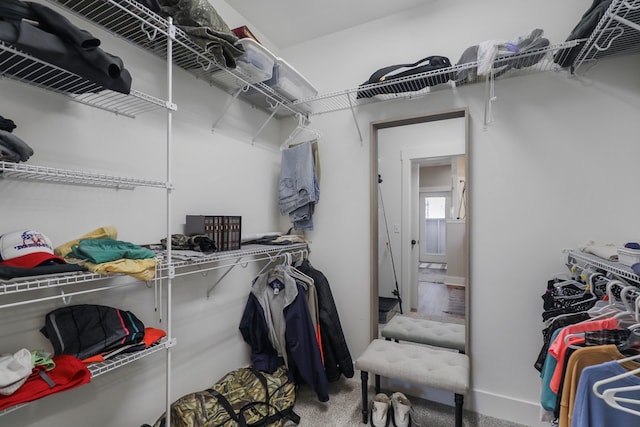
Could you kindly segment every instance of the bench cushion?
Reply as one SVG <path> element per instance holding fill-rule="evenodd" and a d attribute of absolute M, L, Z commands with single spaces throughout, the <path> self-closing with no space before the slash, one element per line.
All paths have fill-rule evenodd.
<path fill-rule="evenodd" d="M 372 341 L 364 352 L 356 361 L 356 369 L 389 378 L 395 378 L 439 389 L 451 391 L 458 394 L 465 395 L 469 387 L 469 356 L 451 350 L 439 349 L 413 344 L 376 339 Z"/>
<path fill-rule="evenodd" d="M 406 316 L 396 315 L 384 326 L 381 332 L 382 337 L 387 338 L 413 342 L 440 347 L 456 349 L 465 352 L 465 326 L 461 324 L 445 323 L 437 321 Z"/>

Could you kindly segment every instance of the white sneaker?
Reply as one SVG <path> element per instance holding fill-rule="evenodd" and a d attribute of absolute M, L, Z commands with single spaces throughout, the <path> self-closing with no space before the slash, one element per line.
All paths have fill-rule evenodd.
<path fill-rule="evenodd" d="M 390 399 L 386 394 L 382 393 L 378 393 L 374 398 L 372 404 L 370 418 L 370 422 L 372 426 L 377 427 L 387 427 L 389 424 L 389 415 Z"/>
<path fill-rule="evenodd" d="M 411 417 L 410 412 L 411 408 L 411 404 L 408 398 L 402 393 L 398 392 L 394 392 L 391 396 L 391 403 L 393 410 L 392 416 L 394 427 L 411 427 Z"/>

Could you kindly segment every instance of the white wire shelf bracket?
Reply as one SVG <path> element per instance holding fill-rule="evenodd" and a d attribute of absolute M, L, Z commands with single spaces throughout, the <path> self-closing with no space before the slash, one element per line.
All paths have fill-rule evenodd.
<path fill-rule="evenodd" d="M 123 353 L 103 362 L 93 363 L 86 365 L 89 371 L 92 379 L 98 376 L 118 368 L 167 348 L 171 345 L 168 339 L 165 337 L 160 340 L 146 349 L 140 351 L 128 353 Z M 37 401 L 37 400 L 31 402 L 23 403 L 0 410 L 0 416 L 7 414 Z"/>
<path fill-rule="evenodd" d="M 268 86 L 256 81 L 238 69 L 230 69 L 218 63 L 213 55 L 197 44 L 180 28 L 175 27 L 175 33 L 170 33 L 169 21 L 134 0 L 48 0 L 49 2 L 62 7 L 90 21 L 134 45 L 163 59 L 167 59 L 167 37 L 171 37 L 174 41 L 172 48 L 172 62 L 196 77 L 222 89 L 232 95 L 239 88 L 249 86 L 250 90 L 246 91 L 241 98 L 261 109 L 270 112 L 277 109 L 277 116 L 287 116 L 303 112 L 289 100 Z"/>
<path fill-rule="evenodd" d="M 575 71 L 587 63 L 610 56 L 640 52 L 640 0 L 613 0 L 591 34 L 582 47 L 573 64 Z"/>
<path fill-rule="evenodd" d="M 635 283 L 640 283 L 640 277 L 634 271 L 634 270 L 627 266 L 618 262 L 611 261 L 588 253 L 572 250 L 567 253 L 568 259 L 573 259 L 603 270 L 610 272 L 617 276 Z"/>
<path fill-rule="evenodd" d="M 37 88 L 63 95 L 76 102 L 127 117 L 133 118 L 140 114 L 167 107 L 166 102 L 160 99 L 136 90 L 131 90 L 129 94 L 121 93 L 106 89 L 101 86 L 71 72 L 24 53 L 3 41 L 0 41 L 0 76 L 32 86 Z"/>
<path fill-rule="evenodd" d="M 293 104 L 313 115 L 348 109 L 382 101 L 411 99 L 426 96 L 433 91 L 450 90 L 464 85 L 488 81 L 486 76 L 477 76 L 478 60 L 441 69 L 418 74 L 411 76 L 364 85 L 342 91 L 325 94 L 297 101 Z M 570 48 L 578 45 L 582 40 L 575 40 L 561 43 L 523 53 L 500 56 L 494 60 L 492 73 L 495 79 L 499 79 L 549 71 L 561 71 L 562 69 L 553 58 L 555 54 L 561 51 L 565 52 Z"/>
<path fill-rule="evenodd" d="M 145 179 L 121 177 L 113 175 L 88 172 L 32 165 L 24 163 L 16 163 L 0 161 L 0 178 L 8 179 L 31 180 L 58 183 L 83 185 L 131 190 L 137 187 L 150 187 L 166 189 L 169 185 L 163 181 L 145 180 Z"/>

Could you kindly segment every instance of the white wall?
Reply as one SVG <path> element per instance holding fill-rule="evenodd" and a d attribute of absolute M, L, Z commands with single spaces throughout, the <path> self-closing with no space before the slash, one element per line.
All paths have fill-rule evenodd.
<path fill-rule="evenodd" d="M 452 182 L 451 171 L 451 165 L 441 166 L 420 167 L 420 187 L 450 187 Z"/>
<path fill-rule="evenodd" d="M 468 249 L 466 231 L 466 220 L 446 220 L 446 247 L 447 273 L 444 282 L 448 285 L 455 285 L 466 286 L 466 274 L 468 259 Z"/>
<path fill-rule="evenodd" d="M 529 425 L 539 425 L 539 374 L 532 367 L 542 343 L 541 299 L 547 278 L 564 269 L 561 249 L 578 246 L 588 240 L 623 241 L 636 238 L 640 231 L 637 222 L 638 201 L 634 176 L 640 149 L 636 142 L 639 131 L 640 87 L 635 71 L 640 62 L 637 56 L 599 62 L 580 78 L 552 72 L 496 82 L 495 123 L 484 129 L 484 85 L 477 85 L 433 93 L 421 99 L 362 107 L 356 112 L 366 142 L 361 146 L 348 110 L 314 117 L 313 125 L 323 131 L 324 199 L 318 210 L 318 229 L 312 233 L 315 254 L 322 257 L 340 280 L 333 292 L 344 315 L 345 331 L 352 351 L 357 356 L 367 345 L 369 283 L 368 162 L 369 121 L 403 117 L 467 106 L 471 116 L 469 173 L 471 273 L 470 326 L 471 330 L 472 390 L 466 404 L 479 412 Z M 578 0 L 558 3 L 553 1 L 429 2 L 423 12 L 406 13 L 287 49 L 284 53 L 323 92 L 357 86 L 377 68 L 434 54 L 448 55 L 454 62 L 465 47 L 490 38 L 510 38 L 538 25 L 554 43 L 563 41 L 591 2 Z M 338 250 L 333 236 L 348 234 L 353 237 L 345 251 Z M 343 191 L 345 181 L 350 183 L 348 192 Z"/>
<path fill-rule="evenodd" d="M 315 218 L 316 230 L 310 233 L 313 264 L 328 276 L 351 352 L 356 358 L 369 342 L 369 122 L 469 106 L 471 117 L 470 197 L 471 237 L 471 328 L 472 390 L 466 405 L 483 413 L 537 426 L 539 378 L 532 365 L 542 343 L 540 296 L 549 275 L 563 269 L 561 248 L 577 246 L 587 240 L 637 240 L 637 190 L 634 178 L 640 147 L 635 143 L 639 130 L 640 89 L 635 71 L 640 61 L 635 57 L 601 62 L 580 79 L 552 73 L 498 81 L 495 121 L 486 131 L 482 125 L 484 87 L 480 85 L 439 92 L 407 102 L 392 102 L 360 108 L 357 113 L 365 144 L 359 142 L 350 111 L 314 117 L 313 126 L 321 130 L 322 196 Z M 444 54 L 454 61 L 467 46 L 488 38 L 511 38 L 539 25 L 553 42 L 563 41 L 590 3 L 586 0 L 457 2 L 428 2 L 424 8 L 289 49 L 281 54 L 323 92 L 357 86 L 379 67 L 432 54 Z M 267 115 L 236 103 L 213 135 L 209 128 L 228 100 L 228 96 L 176 69 L 174 173 L 175 190 L 172 228 L 180 229 L 185 213 L 240 213 L 247 233 L 284 227 L 274 202 L 279 160 L 276 145 L 280 138 L 278 126 L 269 127 L 253 147 L 249 141 Z M 71 103 L 60 97 L 4 81 L 0 81 L 0 114 L 19 123 L 16 132 L 37 150 L 32 163 L 162 179 L 164 171 L 164 113 L 153 113 L 131 120 Z M 138 242 L 157 241 L 164 233 L 163 197 L 154 190 L 115 191 L 4 180 L 1 184 L 2 230 L 34 226 L 60 243 L 108 222 L 118 227 L 122 239 Z M 225 373 L 249 361 L 247 351 L 236 329 L 255 265 L 235 269 L 218 287 L 209 301 L 203 295 L 220 272 L 176 280 L 174 298 L 177 345 L 173 350 L 173 398 L 211 384 Z M 104 427 L 152 423 L 164 409 L 164 356 L 158 354 L 97 378 L 92 384 L 43 400 L 1 417 L 1 425 L 19 426 L 84 425 L 87 419 Z M 0 351 L 5 352 L 24 346 L 47 347 L 37 330 L 46 311 L 62 304 L 58 301 L 0 311 L 3 336 Z M 133 73 L 136 88 L 161 96 L 163 63 L 120 42 L 105 38 L 106 48 L 115 47 Z M 153 310 L 153 292 L 138 282 L 125 292 L 106 292 L 72 301 L 118 305 L 135 311 L 148 325 L 163 327 Z"/>

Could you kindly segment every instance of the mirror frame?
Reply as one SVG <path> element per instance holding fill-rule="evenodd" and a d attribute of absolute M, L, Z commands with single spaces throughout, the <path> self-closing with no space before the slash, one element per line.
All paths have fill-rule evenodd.
<path fill-rule="evenodd" d="M 379 277 L 378 264 L 379 253 L 378 248 L 379 230 L 378 205 L 378 130 L 387 128 L 410 125 L 457 118 L 465 118 L 465 131 L 466 178 L 467 176 L 465 201 L 466 217 L 465 229 L 467 258 L 465 264 L 466 285 L 465 290 L 465 349 L 467 353 L 470 345 L 469 321 L 470 317 L 470 287 L 471 283 L 470 272 L 471 259 L 470 248 L 470 229 L 471 211 L 469 178 L 470 174 L 469 113 L 468 107 L 464 107 L 425 115 L 371 122 L 370 127 L 370 232 L 371 239 L 370 246 L 370 341 L 379 337 L 378 322 L 378 281 Z"/>

